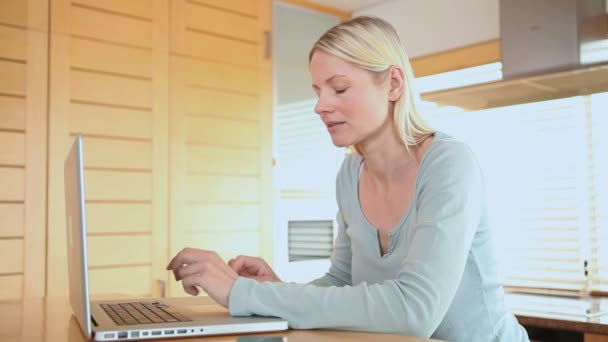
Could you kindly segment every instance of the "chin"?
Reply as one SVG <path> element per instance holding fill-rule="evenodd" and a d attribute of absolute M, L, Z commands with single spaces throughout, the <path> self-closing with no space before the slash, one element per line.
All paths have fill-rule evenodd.
<path fill-rule="evenodd" d="M 335 146 L 338 147 L 342 148 L 351 146 L 353 143 L 350 141 L 349 141 L 342 139 L 332 137 L 332 141 Z"/>

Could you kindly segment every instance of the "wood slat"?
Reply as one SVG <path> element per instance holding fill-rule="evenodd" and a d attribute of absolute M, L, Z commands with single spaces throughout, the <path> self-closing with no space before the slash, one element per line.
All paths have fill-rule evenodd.
<path fill-rule="evenodd" d="M 226 120 L 215 118 L 197 118 L 189 117 L 187 120 L 187 140 L 189 143 L 212 144 L 216 144 L 232 146 L 255 147 L 260 146 L 260 127 L 258 122 L 248 122 L 232 120 Z"/>
<path fill-rule="evenodd" d="M 12 97 L 0 96 L 0 129 L 4 129 L 25 130 L 25 98 L 16 98 Z"/>
<path fill-rule="evenodd" d="M 0 75 L 3 75 L 0 78 L 0 93 L 3 93 L 15 95 L 25 95 L 25 81 L 26 73 L 25 64 L 14 62 L 4 61 L 0 60 Z"/>
<path fill-rule="evenodd" d="M 196 234 L 186 233 L 182 233 L 179 238 L 175 241 L 177 244 L 174 249 L 175 253 L 186 247 L 196 248 L 216 251 L 222 258 L 226 261 L 239 255 L 249 255 L 254 256 L 259 255 L 259 236 L 257 232 L 234 233 L 212 232 L 206 232 Z"/>
<path fill-rule="evenodd" d="M 16 203 L 0 203 L 0 237 L 22 237 L 24 233 L 24 205 Z"/>
<path fill-rule="evenodd" d="M 0 300 L 4 300 L 19 299 L 23 298 L 23 275 L 0 275 L 0 288 L 3 291 L 0 291 Z M 2 325 L 8 328 L 7 320 L 18 320 L 13 324 L 16 324 L 16 329 L 21 327 L 20 319 L 21 321 L 21 315 L 16 315 L 16 317 L 5 317 L 0 311 L 0 320 L 2 320 Z M 7 331 L 3 331 L 0 335 L 4 336 L 8 335 Z M 9 312 L 14 313 L 12 310 Z"/>
<path fill-rule="evenodd" d="M 115 140 L 100 138 L 95 138 L 85 137 L 83 142 L 85 159 L 85 167 L 95 167 L 152 170 L 152 144 L 150 142 Z"/>
<path fill-rule="evenodd" d="M 153 32 L 153 27 L 151 22 L 120 16 L 86 8 L 72 6 L 70 16 L 72 34 L 75 35 L 135 46 L 149 48 L 152 46 Z"/>
<path fill-rule="evenodd" d="M 10 27 L 0 26 L 0 42 L 3 42 L 0 45 L 0 57 L 4 58 L 13 59 L 24 61 L 26 60 L 26 30 Z"/>
<path fill-rule="evenodd" d="M 146 138 L 151 138 L 153 125 L 151 112 L 142 110 L 116 108 L 103 106 L 77 103 L 71 103 L 68 124 L 70 132 L 81 132 L 86 134 L 90 134 L 121 137 Z M 120 125 L 115 124 L 120 121 Z"/>
<path fill-rule="evenodd" d="M 185 24 L 187 28 L 191 28 L 247 41 L 255 42 L 259 41 L 260 29 L 256 18 L 252 18 L 206 6 L 202 6 L 195 3 L 188 3 L 186 9 Z"/>
<path fill-rule="evenodd" d="M 126 265 L 136 263 L 149 263 L 151 259 L 150 236 L 90 236 L 88 239 L 89 254 L 88 258 L 90 267 L 116 265 Z"/>
<path fill-rule="evenodd" d="M 147 201 L 152 198 L 152 178 L 150 173 L 137 173 L 110 171 L 87 170 L 85 173 L 85 188 L 87 200 L 124 200 Z"/>
<path fill-rule="evenodd" d="M 192 2 L 201 4 L 205 4 L 210 5 L 217 8 L 221 8 L 226 10 L 240 13 L 251 16 L 258 16 L 258 0 L 233 0 L 229 1 L 221 0 L 193 0 Z"/>
<path fill-rule="evenodd" d="M 250 177 L 222 176 L 208 175 L 198 175 L 196 176 L 188 176 L 186 186 L 187 197 L 190 201 L 221 202 L 237 203 L 242 202 L 257 202 L 259 199 L 259 179 Z"/>
<path fill-rule="evenodd" d="M 151 77 L 152 73 L 152 52 L 136 48 L 127 47 L 83 39 L 73 38 L 70 43 L 71 66 L 75 67 L 93 70 L 143 77 Z"/>
<path fill-rule="evenodd" d="M 183 96 L 182 105 L 187 114 L 194 114 L 211 115 L 221 117 L 250 120 L 259 120 L 259 112 L 257 109 L 259 106 L 259 98 L 255 96 L 244 95 L 214 90 L 188 87 L 183 90 Z"/>
<path fill-rule="evenodd" d="M 135 79 L 109 75 L 73 70 L 71 73 L 71 100 L 86 101 L 97 103 L 127 106 L 142 108 L 150 108 L 152 103 L 152 98 L 151 81 L 147 80 Z"/>
<path fill-rule="evenodd" d="M 223 173 L 249 175 L 258 175 L 260 171 L 260 154 L 258 150 L 246 150 L 207 146 L 187 146 L 187 172 Z"/>
<path fill-rule="evenodd" d="M 258 71 L 254 69 L 226 65 L 218 63 L 205 62 L 179 57 L 172 57 L 173 69 L 178 73 L 178 77 L 183 80 L 184 84 L 194 86 L 206 87 L 214 89 L 230 90 L 253 95 L 258 94 L 259 90 L 258 85 Z"/>
<path fill-rule="evenodd" d="M 2 332 L 3 342 L 5 341 L 4 337 L 14 336 L 14 341 L 19 342 L 23 341 L 22 337 L 23 337 L 21 330 L 24 325 L 22 321 L 24 316 L 24 304 L 21 302 L 11 302 L 9 303 L 2 303 L 3 309 L 4 310 L 0 310 L 0 327 L 2 328 Z M 0 285 L 2 282 L 0 280 Z"/>
<path fill-rule="evenodd" d="M 94 294 L 120 294 L 140 296 L 151 296 L 151 270 L 150 266 L 142 266 L 140 267 L 128 267 L 120 268 L 98 269 L 90 270 L 90 280 L 91 292 Z"/>
<path fill-rule="evenodd" d="M 221 231 L 223 232 L 236 230 L 241 231 L 257 231 L 259 228 L 259 205 L 219 204 L 198 205 L 194 204 L 187 207 L 190 214 L 188 224 L 187 231 L 192 233 L 197 232 L 204 232 Z"/>
<path fill-rule="evenodd" d="M 23 240 L 19 239 L 13 240 L 0 240 L 0 258 L 3 262 L 0 265 L 0 274 L 13 273 L 19 273 L 23 272 Z"/>
<path fill-rule="evenodd" d="M 22 26 L 24 27 L 27 26 L 27 1 L 19 0 L 2 0 L 0 3 L 0 23 Z"/>
<path fill-rule="evenodd" d="M 413 71 L 416 77 L 420 77 L 434 74 L 456 70 L 500 61 L 501 54 L 500 49 L 500 40 L 496 39 L 491 41 L 483 42 L 430 55 L 418 57 L 411 60 Z"/>
<path fill-rule="evenodd" d="M 25 173 L 24 169 L 18 168 L 8 168 L 0 167 L 0 189 L 3 189 L 0 192 L 0 201 L 23 201 L 25 196 L 24 195 L 24 191 L 25 183 L 24 181 Z"/>
<path fill-rule="evenodd" d="M 143 203 L 88 203 L 86 207 L 87 213 L 87 227 L 89 233 L 106 233 L 129 232 L 136 232 L 151 231 L 152 223 L 152 213 L 151 204 Z"/>
<path fill-rule="evenodd" d="M 4 132 L 0 132 L 0 165 L 23 166 L 25 165 L 25 133 Z"/>
<path fill-rule="evenodd" d="M 185 33 L 185 54 L 223 63 L 256 67 L 258 63 L 258 45 L 244 42 L 231 40 L 202 33 L 189 31 Z M 212 49 L 208 48 L 213 45 Z"/>
<path fill-rule="evenodd" d="M 131 0 L 127 1 L 121 0 L 75 0 L 71 2 L 73 3 L 98 8 L 118 13 L 150 19 L 153 15 L 153 1 L 145 0 Z"/>

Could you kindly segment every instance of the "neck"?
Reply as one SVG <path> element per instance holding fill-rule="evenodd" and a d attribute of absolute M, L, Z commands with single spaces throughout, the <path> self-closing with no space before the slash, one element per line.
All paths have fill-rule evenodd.
<path fill-rule="evenodd" d="M 402 179 L 404 174 L 416 167 L 419 163 L 416 146 L 410 147 L 408 151 L 401 140 L 393 125 L 391 124 L 384 129 L 380 130 L 380 133 L 358 144 L 361 153 L 365 160 L 364 170 L 371 181 L 378 186 L 384 187 L 394 183 L 397 180 Z"/>

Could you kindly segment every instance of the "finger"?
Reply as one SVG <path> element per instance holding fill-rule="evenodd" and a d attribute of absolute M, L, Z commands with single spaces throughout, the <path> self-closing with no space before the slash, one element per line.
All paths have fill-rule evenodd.
<path fill-rule="evenodd" d="M 189 265 L 179 268 L 174 274 L 176 282 L 177 281 L 179 281 L 188 276 L 196 274 L 201 273 L 201 268 L 202 264 L 198 263 L 197 263 Z"/>
<path fill-rule="evenodd" d="M 231 260 L 231 262 L 229 262 L 229 266 L 237 273 L 239 273 L 246 270 L 250 272 L 255 271 L 258 267 L 257 268 L 253 259 L 253 257 L 243 256 L 239 256 L 235 259 Z"/>
<path fill-rule="evenodd" d="M 197 296 L 199 293 L 199 289 L 197 288 L 196 277 L 196 276 L 191 275 L 182 279 L 182 287 L 184 288 L 185 292 L 193 296 Z"/>
<path fill-rule="evenodd" d="M 174 257 L 170 264 L 170 268 L 175 274 L 177 270 L 185 265 L 191 264 L 198 261 L 202 261 L 208 258 L 210 252 L 208 251 L 189 248 L 185 248 Z"/>

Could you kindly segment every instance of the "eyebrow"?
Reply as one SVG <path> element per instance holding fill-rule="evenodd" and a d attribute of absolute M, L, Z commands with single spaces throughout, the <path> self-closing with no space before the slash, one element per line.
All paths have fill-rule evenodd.
<path fill-rule="evenodd" d="M 341 77 L 346 77 L 346 75 L 336 74 L 338 75 L 334 75 L 324 81 L 324 83 L 328 83 L 332 81 L 334 78 Z M 313 83 L 313 88 L 317 88 L 319 87 L 314 84 Z"/>

